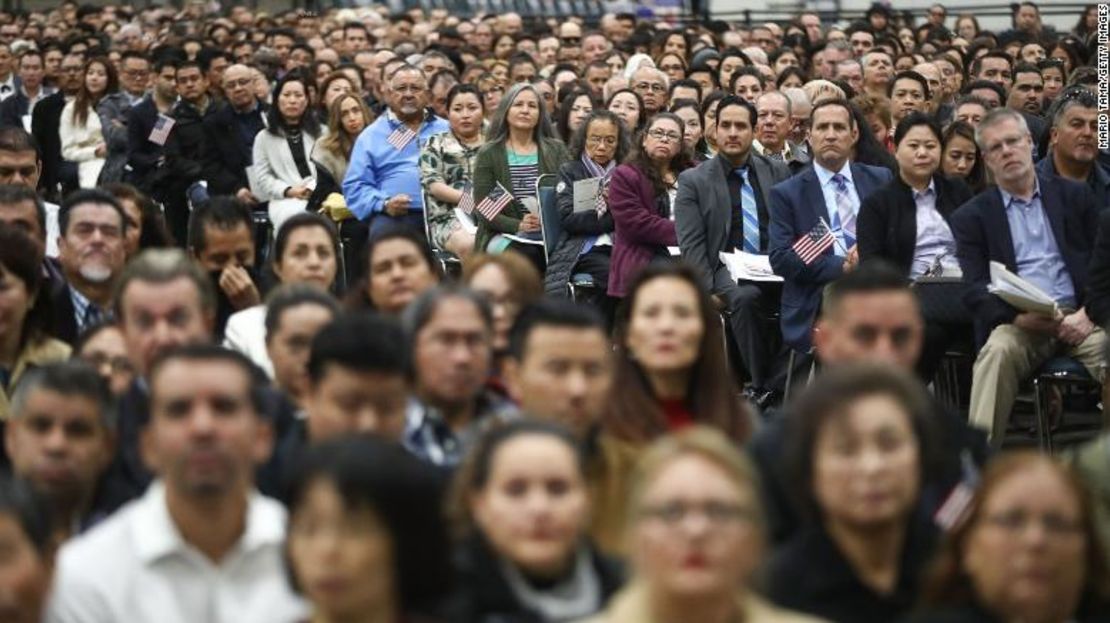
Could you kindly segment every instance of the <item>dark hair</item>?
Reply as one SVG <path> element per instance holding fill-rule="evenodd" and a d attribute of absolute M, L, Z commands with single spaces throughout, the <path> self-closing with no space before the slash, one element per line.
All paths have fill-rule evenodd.
<path fill-rule="evenodd" d="M 595 330 L 606 336 L 606 329 L 604 321 L 600 314 L 592 307 L 580 305 L 561 299 L 543 299 L 527 306 L 517 315 L 509 334 L 508 356 L 519 361 L 524 359 L 529 338 L 534 330 L 540 327 L 552 327 L 582 330 Z"/>
<path fill-rule="evenodd" d="M 854 129 L 858 127 L 853 107 L 849 100 L 841 98 L 829 98 L 819 102 L 812 107 L 809 117 L 811 126 L 817 112 L 822 109 L 828 107 L 841 107 L 848 113 L 849 121 L 849 127 Z"/>
<path fill-rule="evenodd" d="M 376 314 L 363 312 L 349 312 L 338 315 L 318 332 L 313 339 L 307 369 L 311 382 L 316 385 L 324 378 L 327 365 L 332 364 L 361 372 L 374 372 L 390 375 L 404 375 L 409 367 L 409 345 L 399 323 L 394 319 Z"/>
<path fill-rule="evenodd" d="M 426 241 L 422 233 L 403 225 L 386 228 L 373 235 L 371 235 L 359 254 L 359 266 L 363 276 L 353 289 L 349 290 L 344 304 L 351 310 L 366 309 L 373 309 L 373 304 L 368 295 L 368 290 L 371 276 L 370 264 L 373 260 L 375 251 L 381 244 L 393 240 L 405 240 L 416 248 L 432 273 L 439 279 L 443 277 L 441 264 L 436 260 L 430 245 Z"/>
<path fill-rule="evenodd" d="M 346 512 L 368 510 L 379 520 L 389 536 L 393 579 L 401 616 L 430 611 L 449 592 L 452 577 L 449 553 L 451 548 L 447 529 L 440 506 L 443 495 L 442 478 L 435 468 L 423 463 L 400 446 L 368 435 L 354 435 L 329 440 L 310 446 L 299 458 L 290 472 L 286 488 L 290 523 L 307 502 L 309 492 L 316 483 L 330 483 L 341 496 Z M 294 590 L 300 590 L 290 572 L 289 577 Z M 285 561 L 290 564 L 288 548 Z"/>
<path fill-rule="evenodd" d="M 605 104 L 607 111 L 614 99 L 619 95 L 626 93 L 631 94 L 634 98 L 639 109 L 638 120 L 638 125 L 634 128 L 626 128 L 630 133 L 636 133 L 643 129 L 647 122 L 647 116 L 642 97 L 632 89 L 628 88 L 623 88 L 611 94 Z"/>
<path fill-rule="evenodd" d="M 668 189 L 657 169 L 643 149 L 643 143 L 650 129 L 659 121 L 668 120 L 676 124 L 684 135 L 685 124 L 678 116 L 668 112 L 658 112 L 652 116 L 646 125 L 636 136 L 629 157 L 625 163 L 635 168 L 651 182 L 654 191 L 657 196 L 666 194 Z M 668 163 L 676 176 L 690 166 L 690 155 L 680 137 L 677 154 Z"/>
<path fill-rule="evenodd" d="M 26 202 L 31 202 L 35 207 L 36 219 L 45 238 L 47 228 L 45 207 L 44 203 L 35 190 L 27 186 L 19 185 L 6 184 L 0 186 L 0 206 L 17 205 Z"/>
<path fill-rule="evenodd" d="M 139 249 L 153 248 L 163 248 L 175 245 L 174 241 L 166 223 L 164 215 L 160 207 L 156 204 L 146 195 L 130 184 L 119 182 L 103 184 L 99 188 L 111 194 L 121 203 L 126 200 L 134 203 L 139 207 L 141 215 Z"/>
<path fill-rule="evenodd" d="M 905 274 L 884 259 L 874 258 L 860 264 L 858 269 L 845 273 L 827 286 L 822 303 L 823 308 L 822 315 L 830 315 L 837 311 L 842 301 L 848 296 L 881 292 L 902 291 L 913 294 Z"/>
<path fill-rule="evenodd" d="M 315 89 L 315 81 L 308 79 L 301 71 L 290 71 L 278 80 L 273 90 L 273 104 L 267 112 L 267 129 L 273 136 L 284 137 L 286 131 L 290 129 L 279 109 L 278 103 L 280 95 L 287 84 L 294 82 L 300 83 L 305 90 L 306 101 L 308 99 L 310 86 Z M 316 137 L 320 136 L 320 122 L 316 115 L 311 113 L 310 107 L 307 102 L 298 127 L 310 136 Z"/>
<path fill-rule="evenodd" d="M 800 67 L 796 66 L 788 66 L 777 76 L 775 84 L 778 89 L 783 88 L 783 83 L 791 76 L 795 76 L 799 78 L 804 85 L 808 81 L 808 77 Z"/>
<path fill-rule="evenodd" d="M 927 127 L 933 134 L 939 143 L 943 142 L 942 130 L 939 123 L 930 115 L 921 111 L 913 111 L 902 119 L 897 126 L 894 135 L 894 144 L 899 145 L 907 133 L 914 127 L 923 126 Z"/>
<path fill-rule="evenodd" d="M 469 94 L 474 95 L 477 99 L 480 107 L 484 110 L 485 103 L 481 92 L 475 85 L 467 83 L 455 83 L 448 92 L 446 99 L 446 106 L 449 111 L 454 100 L 459 96 L 465 94 Z"/>
<path fill-rule="evenodd" d="M 880 395 L 892 398 L 906 411 L 918 443 L 922 481 L 931 472 L 935 462 L 933 421 L 936 416 L 928 395 L 921 383 L 907 372 L 885 365 L 869 363 L 835 366 L 821 373 L 789 407 L 789 415 L 786 419 L 788 443 L 784 463 L 792 483 L 798 509 L 809 522 L 820 521 L 821 511 L 813 489 L 814 463 L 816 442 L 821 431 L 830 421 L 843 417 L 851 406 L 865 397 Z"/>
<path fill-rule="evenodd" d="M 210 71 L 212 62 L 218 59 L 222 59 L 231 62 L 233 58 L 225 51 L 217 48 L 209 47 L 204 47 L 198 53 L 196 59 L 202 72 L 206 74 Z"/>
<path fill-rule="evenodd" d="M 614 161 L 618 163 L 622 162 L 628 154 L 630 146 L 630 132 L 615 114 L 604 108 L 595 108 L 578 129 L 572 134 L 569 147 L 571 155 L 576 159 L 581 157 L 585 150 L 586 138 L 590 124 L 596 121 L 601 121 L 612 123 L 617 129 L 617 143 L 614 155 Z"/>
<path fill-rule="evenodd" d="M 85 62 L 81 76 L 81 86 L 75 98 L 71 121 L 76 125 L 85 126 L 90 112 L 95 113 L 95 108 L 101 98 L 117 91 L 119 86 L 116 70 L 112 62 L 105 57 L 98 56 L 91 58 Z M 85 77 L 93 64 L 99 64 L 103 67 L 107 77 L 107 83 L 103 92 L 98 99 L 94 100 L 92 94 L 87 90 Z"/>
<path fill-rule="evenodd" d="M 1023 61 L 1015 63 L 1012 72 L 1015 82 L 1018 75 L 1024 73 L 1034 73 L 1040 76 L 1041 72 L 1037 65 Z"/>
<path fill-rule="evenodd" d="M 961 91 L 962 94 L 971 94 L 973 90 L 989 89 L 998 95 L 1001 106 L 1005 106 L 1007 99 L 1005 90 L 995 82 L 987 80 L 973 80 L 964 86 Z"/>
<path fill-rule="evenodd" d="M 891 79 L 887 87 L 887 97 L 891 99 L 896 83 L 900 80 L 907 79 L 915 81 L 921 85 L 923 92 L 925 101 L 930 100 L 931 95 L 927 80 L 924 76 L 917 72 L 912 70 L 903 70 L 895 74 Z"/>
<path fill-rule="evenodd" d="M 71 214 L 73 210 L 86 204 L 96 204 L 110 207 L 116 212 L 120 220 L 120 233 L 126 232 L 126 216 L 117 199 L 112 195 L 100 189 L 79 189 L 66 196 L 59 209 L 58 215 L 59 229 L 62 236 L 66 235 Z"/>
<path fill-rule="evenodd" d="M 35 549 L 39 557 L 45 561 L 52 559 L 56 546 L 54 518 L 51 512 L 49 503 L 30 483 L 8 472 L 0 474 L 0 514 L 13 518 L 20 530 Z"/>
<path fill-rule="evenodd" d="M 153 360 L 147 377 L 152 397 L 156 385 L 154 381 L 163 367 L 175 361 L 187 362 L 191 365 L 202 362 L 215 362 L 231 364 L 240 369 L 247 381 L 249 398 L 254 414 L 259 417 L 264 417 L 266 403 L 263 395 L 265 386 L 262 380 L 265 376 L 247 356 L 237 350 L 225 348 L 219 345 L 203 343 L 196 343 L 180 346 L 158 354 Z"/>
<path fill-rule="evenodd" d="M 946 127 L 943 133 L 942 160 L 943 167 L 943 155 L 952 140 L 957 137 L 963 138 L 971 142 L 976 152 L 976 162 L 967 176 L 965 181 L 974 193 L 982 192 L 986 184 L 984 165 L 980 148 L 975 139 L 975 130 L 969 123 L 962 121 L 954 121 Z"/>
<path fill-rule="evenodd" d="M 206 228 L 210 226 L 223 230 L 231 230 L 241 224 L 251 231 L 253 226 L 253 218 L 249 207 L 234 196 L 216 196 L 195 206 L 190 216 L 188 226 L 188 246 L 195 253 L 199 254 L 205 250 L 207 243 Z"/>
<path fill-rule="evenodd" d="M 304 212 L 295 215 L 287 219 L 278 230 L 273 245 L 272 260 L 275 265 L 281 262 L 288 243 L 289 238 L 293 232 L 299 229 L 317 227 L 323 229 L 328 235 L 331 242 L 333 253 L 336 258 L 340 258 L 339 237 L 334 222 L 318 213 L 310 212 Z"/>
<path fill-rule="evenodd" d="M 729 92 L 734 92 L 738 81 L 740 77 L 747 76 L 753 77 L 757 79 L 760 85 L 761 90 L 765 88 L 766 80 L 761 71 L 756 66 L 747 66 L 736 69 L 730 77 L 728 88 Z"/>
<path fill-rule="evenodd" d="M 301 283 L 280 285 L 270 292 L 266 300 L 264 325 L 265 329 L 265 340 L 268 344 L 275 331 L 280 327 L 282 314 L 289 309 L 306 304 L 316 305 L 327 309 L 334 317 L 340 313 L 340 307 L 338 301 L 328 293 L 315 286 Z"/>
<path fill-rule="evenodd" d="M 402 324 L 409 346 L 410 352 L 414 350 L 417 337 L 434 315 L 444 301 L 455 299 L 466 301 L 472 304 L 479 313 L 487 329 L 492 332 L 493 328 L 493 318 L 491 306 L 485 298 L 474 291 L 461 285 L 452 283 L 438 285 L 422 293 L 406 308 L 401 317 Z"/>
<path fill-rule="evenodd" d="M 700 102 L 702 94 L 702 85 L 697 81 L 687 78 L 671 81 L 668 93 L 672 98 L 676 88 L 694 88 L 697 94 L 696 100 Z"/>
<path fill-rule="evenodd" d="M 1011 71 L 1015 60 L 1002 50 L 995 49 L 990 51 L 983 55 L 972 59 L 969 76 L 973 78 L 977 76 L 981 70 L 984 59 L 991 58 L 1005 60 Z"/>
<path fill-rule="evenodd" d="M 28 132 L 21 127 L 17 126 L 5 126 L 0 128 L 0 152 L 17 152 L 34 151 L 37 160 L 41 162 L 41 150 L 36 139 Z"/>
<path fill-rule="evenodd" d="M 1050 127 L 1057 127 L 1066 112 L 1075 107 L 1098 110 L 1098 103 L 1097 96 L 1084 86 L 1071 86 L 1064 88 L 1051 106 L 1046 117 L 1050 123 Z"/>
<path fill-rule="evenodd" d="M 756 107 L 749 101 L 737 95 L 728 95 L 721 99 L 716 110 L 716 125 L 719 125 L 721 111 L 725 108 L 732 106 L 739 106 L 748 111 L 750 126 L 754 129 L 758 121 L 758 113 Z"/>
<path fill-rule="evenodd" d="M 648 441 L 668 432 L 666 418 L 640 365 L 630 357 L 626 341 L 637 295 L 644 286 L 657 279 L 679 279 L 694 289 L 698 310 L 704 329 L 698 356 L 692 368 L 684 402 L 698 423 L 714 426 L 736 441 L 744 441 L 750 433 L 750 415 L 746 406 L 738 400 L 738 394 L 728 370 L 723 349 L 720 319 L 695 269 L 683 262 L 654 262 L 643 269 L 634 277 L 617 312 L 614 332 L 618 358 L 609 411 L 606 416 L 605 426 L 616 437 L 633 442 Z"/>
<path fill-rule="evenodd" d="M 78 360 L 65 360 L 31 368 L 23 375 L 11 398 L 10 417 L 15 418 L 21 417 L 28 397 L 36 390 L 41 390 L 56 393 L 68 397 L 80 397 L 90 400 L 96 405 L 99 416 L 99 422 L 108 430 L 115 430 L 116 421 L 112 395 L 105 379 L 88 363 Z"/>
<path fill-rule="evenodd" d="M 569 93 L 561 102 L 557 114 L 556 129 L 561 140 L 569 142 L 571 137 L 571 131 L 569 127 L 569 118 L 576 101 L 583 97 L 587 98 L 591 107 L 591 111 L 601 106 L 594 98 L 592 91 L 576 88 Z"/>

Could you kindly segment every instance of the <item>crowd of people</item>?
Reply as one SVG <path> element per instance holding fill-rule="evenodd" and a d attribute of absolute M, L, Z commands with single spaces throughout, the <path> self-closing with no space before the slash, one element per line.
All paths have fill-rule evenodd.
<path fill-rule="evenodd" d="M 1047 361 L 1067 357 L 1076 375 L 1101 384 L 1110 346 L 1110 152 L 1098 150 L 1098 7 L 1088 6 L 1068 33 L 1045 25 L 1034 2 L 1016 4 L 1011 28 L 994 33 L 936 3 L 922 16 L 875 3 L 863 16 L 801 13 L 788 22 L 731 24 L 603 10 L 598 19 L 505 13 L 464 17 L 433 9 L 392 13 L 384 6 L 270 13 L 245 8 L 96 6 L 66 0 L 50 11 L 0 13 L 0 621 L 27 623 L 526 623 L 584 621 L 592 623 L 1096 623 L 1110 620 L 1110 432 L 1056 455 L 1016 447 L 1025 430 L 1013 415 L 1023 384 Z M 1049 302 L 998 295 L 1002 269 L 1036 287 Z M 1049 387 L 1044 428 L 1057 426 L 1065 396 Z M 954 368 L 969 395 L 946 386 Z"/>

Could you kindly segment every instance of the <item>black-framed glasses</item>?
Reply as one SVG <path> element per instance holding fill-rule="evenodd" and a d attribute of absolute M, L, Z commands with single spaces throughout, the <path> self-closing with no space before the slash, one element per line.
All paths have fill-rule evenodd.
<path fill-rule="evenodd" d="M 581 41 L 581 37 L 561 37 L 560 40 L 563 44 L 567 45 L 574 46 L 580 45 Z"/>

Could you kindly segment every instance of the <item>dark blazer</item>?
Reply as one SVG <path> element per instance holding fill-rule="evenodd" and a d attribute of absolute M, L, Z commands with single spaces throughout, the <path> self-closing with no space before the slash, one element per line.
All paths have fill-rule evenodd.
<path fill-rule="evenodd" d="M 556 188 L 556 202 L 564 234 L 549 257 L 545 278 L 545 289 L 547 294 L 558 297 L 567 297 L 567 284 L 580 254 L 587 240 L 598 235 L 614 232 L 614 221 L 610 211 L 599 217 L 595 211 L 573 212 L 573 183 L 593 176 L 579 158 L 570 160 L 562 165 L 559 172 L 559 182 Z"/>
<path fill-rule="evenodd" d="M 232 108 L 228 103 L 213 103 L 214 111 L 204 117 L 202 124 L 205 140 L 201 143 L 205 146 L 201 157 L 202 176 L 207 182 L 209 195 L 234 195 L 240 188 L 249 188 L 246 170 L 252 158 L 253 142 L 245 145 L 241 139 Z M 265 114 L 265 109 L 259 103 L 258 114 Z"/>
<path fill-rule="evenodd" d="M 819 307 L 822 287 L 842 274 L 843 259 L 830 249 L 809 265 L 804 264 L 792 248 L 793 244 L 817 225 L 820 218 L 828 219 L 824 196 L 816 171 L 812 167 L 774 187 L 771 192 L 770 259 L 774 272 L 784 277 L 781 305 L 781 323 L 784 343 L 801 352 L 808 352 L 811 344 L 811 329 Z M 891 181 L 893 175 L 888 169 L 856 163 L 851 163 L 851 174 L 861 205 L 872 194 Z"/>
<path fill-rule="evenodd" d="M 629 283 L 638 271 L 648 264 L 656 257 L 669 255 L 667 247 L 678 245 L 675 223 L 668 218 L 670 200 L 666 193 L 657 196 L 650 180 L 635 167 L 627 163 L 617 167 L 612 174 L 609 189 L 609 208 L 615 223 L 608 289 L 608 295 L 620 298 L 625 296 Z"/>
<path fill-rule="evenodd" d="M 1089 276 L 1086 301 L 1086 312 L 1091 321 L 1101 327 L 1106 327 L 1110 322 L 1110 210 L 1104 210 L 1099 213 L 1097 233 L 1089 265 Z"/>
<path fill-rule="evenodd" d="M 125 179 L 148 195 L 160 200 L 165 198 L 163 180 L 167 169 L 159 165 L 164 154 L 164 147 L 149 140 L 150 133 L 153 129 L 159 114 L 152 97 L 148 96 L 127 111 L 127 170 Z"/>
<path fill-rule="evenodd" d="M 735 207 L 732 202 L 728 179 L 735 167 L 721 154 L 679 175 L 675 205 L 677 236 L 683 259 L 696 268 L 701 275 L 703 286 L 716 293 L 737 284 L 719 258 L 719 251 L 732 251 L 729 245 Z M 790 170 L 784 162 L 773 161 L 752 151 L 749 156 L 749 165 L 754 173 L 760 232 L 760 250 L 766 253 L 770 242 L 768 230 L 770 221 L 771 189 L 774 185 L 790 177 Z"/>
<path fill-rule="evenodd" d="M 8 127 L 9 126 L 23 128 L 22 117 L 27 114 L 29 106 L 29 99 L 21 89 L 16 91 L 13 95 L 4 100 L 0 105 L 0 126 Z"/>
<path fill-rule="evenodd" d="M 59 130 L 61 114 L 66 102 L 63 92 L 57 92 L 43 99 L 36 105 L 32 115 L 32 134 L 38 143 L 40 148 L 42 159 L 42 171 L 39 183 L 39 189 L 47 192 L 52 197 L 60 180 L 60 166 L 62 162 L 60 137 Z"/>
<path fill-rule="evenodd" d="M 52 318 L 51 327 L 51 336 L 72 346 L 76 343 L 78 334 L 75 310 L 68 285 L 63 279 L 52 286 L 50 293 Z"/>
<path fill-rule="evenodd" d="M 892 181 L 862 202 L 857 221 L 857 241 L 860 260 L 864 261 L 877 257 L 892 263 L 909 275 L 917 242 L 916 204 L 913 199 L 912 189 L 899 177 L 895 177 Z M 973 193 L 962 180 L 937 173 L 932 177 L 937 197 L 936 205 L 938 211 L 947 222 L 955 210 L 972 198 Z"/>
<path fill-rule="evenodd" d="M 1017 314 L 1017 310 L 986 290 L 990 280 L 989 261 L 1001 261 L 1010 271 L 1017 272 L 1013 240 L 1001 195 L 997 187 L 991 187 L 973 198 L 956 211 L 949 221 L 957 244 L 957 252 L 964 278 L 970 285 L 965 301 L 975 317 L 977 341 L 983 344 L 997 325 L 1011 323 Z M 1093 196 L 1088 186 L 1057 177 L 1038 174 L 1042 202 L 1060 252 L 1073 283 L 1079 305 L 1084 305 L 1088 276 L 1088 265 L 1091 258 L 1098 221 Z"/>
<path fill-rule="evenodd" d="M 512 187 L 505 142 L 501 141 L 483 146 L 475 157 L 473 189 L 475 205 L 481 203 L 498 182 L 511 193 Z M 478 229 L 476 236 L 475 248 L 476 252 L 485 252 L 486 246 L 496 233 L 505 233 L 516 234 L 526 209 L 515 200 L 491 222 L 476 210 L 473 215 Z M 570 158 L 565 147 L 558 139 L 542 138 L 538 146 L 539 175 L 556 174 L 560 166 Z"/>

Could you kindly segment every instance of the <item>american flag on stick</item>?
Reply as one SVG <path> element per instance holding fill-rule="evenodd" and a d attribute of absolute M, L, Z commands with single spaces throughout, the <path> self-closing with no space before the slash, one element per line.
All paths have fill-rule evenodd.
<path fill-rule="evenodd" d="M 148 137 L 149 140 L 157 145 L 164 146 L 172 129 L 176 123 L 173 118 L 163 114 L 159 114 L 151 131 Z"/>
<path fill-rule="evenodd" d="M 951 531 L 965 517 L 968 512 L 979 482 L 979 472 L 966 449 L 961 454 L 961 460 L 962 476 L 960 482 L 955 486 L 935 513 L 933 518 L 936 525 L 946 532 Z"/>
<path fill-rule="evenodd" d="M 477 211 L 487 219 L 492 221 L 515 199 L 499 182 L 476 207 Z"/>
<path fill-rule="evenodd" d="M 458 208 L 468 215 L 472 213 L 475 207 L 472 184 L 466 183 L 461 190 L 461 196 L 457 205 Z"/>
<path fill-rule="evenodd" d="M 397 150 L 402 150 L 418 135 L 406 125 L 402 124 L 387 137 L 387 142 Z"/>
<path fill-rule="evenodd" d="M 836 239 L 829 227 L 821 220 L 811 230 L 796 241 L 792 247 L 804 264 L 809 265 L 828 249 L 834 245 Z"/>

